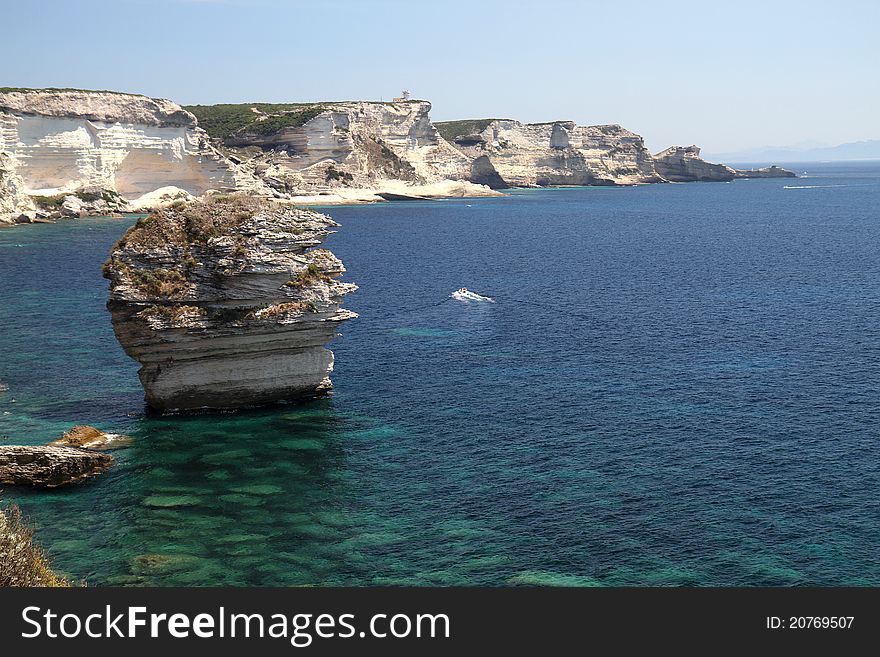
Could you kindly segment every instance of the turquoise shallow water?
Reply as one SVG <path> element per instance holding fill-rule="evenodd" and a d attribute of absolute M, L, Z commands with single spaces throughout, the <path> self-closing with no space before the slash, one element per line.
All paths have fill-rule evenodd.
<path fill-rule="evenodd" d="M 172 585 L 431 584 L 703 585 L 880 584 L 880 505 L 877 501 L 880 358 L 880 167 L 861 165 L 808 165 L 809 178 L 615 189 L 571 189 L 515 192 L 511 197 L 329 209 L 343 228 L 327 241 L 362 289 L 345 305 L 361 314 L 333 345 L 337 360 L 332 397 L 304 404 L 215 415 L 161 418 L 145 413 L 134 364 L 116 344 L 104 306 L 107 288 L 99 267 L 127 221 L 97 218 L 0 230 L 0 383 L 0 437 L 10 442 L 43 443 L 77 422 L 131 434 L 134 446 L 115 452 L 119 464 L 95 481 L 58 492 L 4 491 L 27 510 L 57 567 L 92 584 Z M 496 305 L 464 304 L 443 299 L 461 285 L 498 298 Z"/>

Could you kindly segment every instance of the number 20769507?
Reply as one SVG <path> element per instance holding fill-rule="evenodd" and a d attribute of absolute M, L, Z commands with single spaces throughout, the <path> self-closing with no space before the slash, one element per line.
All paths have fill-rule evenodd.
<path fill-rule="evenodd" d="M 793 616 L 785 618 L 774 616 L 768 616 L 766 619 L 766 629 L 851 629 L 855 616 Z"/>

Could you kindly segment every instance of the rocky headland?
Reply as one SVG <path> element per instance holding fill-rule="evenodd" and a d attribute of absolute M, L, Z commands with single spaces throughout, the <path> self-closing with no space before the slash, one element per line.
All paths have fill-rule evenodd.
<path fill-rule="evenodd" d="M 708 162 L 701 157 L 701 149 L 693 144 L 689 146 L 672 146 L 654 155 L 654 161 L 657 172 L 670 182 L 726 182 L 739 178 L 763 178 L 796 177 L 795 173 L 774 165 L 767 167 L 755 169 L 736 169 L 724 164 Z"/>
<path fill-rule="evenodd" d="M 437 123 L 440 133 L 470 160 L 470 180 L 496 188 L 577 185 L 625 185 L 664 182 L 657 173 L 651 156 L 640 136 L 617 125 L 579 126 L 570 121 L 527 124 L 507 119 L 485 119 Z"/>
<path fill-rule="evenodd" d="M 722 181 L 730 181 L 736 177 L 736 171 L 727 165 L 710 163 L 700 157 L 700 148 L 694 145 L 688 146 L 672 146 L 654 155 L 654 161 L 657 172 L 667 180 L 673 182 Z"/>
<path fill-rule="evenodd" d="M 329 389 L 334 355 L 324 346 L 334 338 L 341 322 L 356 316 L 340 307 L 342 297 L 356 289 L 355 285 L 337 280 L 345 270 L 341 262 L 326 249 L 317 248 L 337 224 L 324 215 L 268 201 L 259 201 L 240 195 L 210 195 L 202 200 L 178 203 L 138 221 L 115 246 L 103 271 L 111 283 L 108 305 L 116 335 L 127 354 L 142 364 L 139 374 L 149 406 L 162 411 L 204 408 L 224 409 L 319 395 Z"/>

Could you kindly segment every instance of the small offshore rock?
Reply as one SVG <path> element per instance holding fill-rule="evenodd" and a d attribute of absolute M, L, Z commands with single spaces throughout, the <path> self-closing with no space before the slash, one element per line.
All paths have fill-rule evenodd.
<path fill-rule="evenodd" d="M 50 443 L 52 445 L 104 450 L 127 446 L 131 441 L 130 437 L 119 434 L 104 432 L 94 427 L 85 425 L 76 425 L 59 439 Z"/>
<path fill-rule="evenodd" d="M 114 462 L 113 457 L 108 454 L 80 448 L 52 445 L 34 446 L 12 445 L 14 446 L 0 446 L 0 484 L 52 488 L 77 483 L 106 471 Z"/>
<path fill-rule="evenodd" d="M 736 178 L 794 178 L 798 176 L 795 172 L 782 168 L 776 165 L 771 166 L 751 169 L 736 169 Z"/>

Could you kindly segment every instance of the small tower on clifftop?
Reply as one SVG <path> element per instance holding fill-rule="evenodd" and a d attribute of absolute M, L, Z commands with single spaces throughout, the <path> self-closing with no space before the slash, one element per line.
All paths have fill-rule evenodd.
<path fill-rule="evenodd" d="M 402 93 L 401 97 L 397 97 L 393 98 L 393 102 L 405 102 L 410 100 L 411 95 L 409 91 L 407 90 L 403 90 Z"/>

